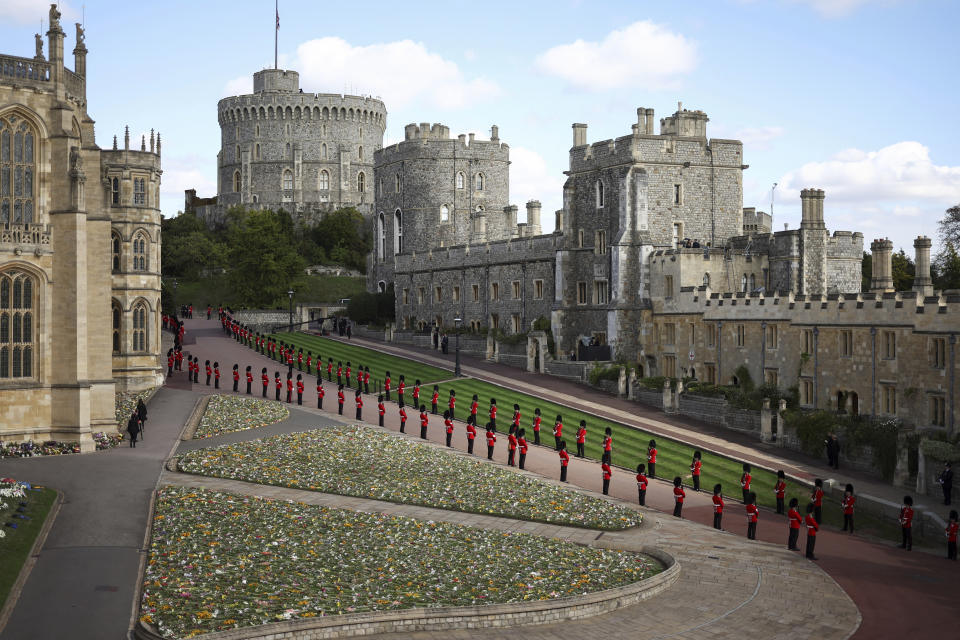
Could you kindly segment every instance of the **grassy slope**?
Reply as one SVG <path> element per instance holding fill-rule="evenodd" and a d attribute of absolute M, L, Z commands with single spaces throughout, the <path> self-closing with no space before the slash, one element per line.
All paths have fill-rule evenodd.
<path fill-rule="evenodd" d="M 58 494 L 52 489 L 44 488 L 37 491 L 28 491 L 26 501 L 28 505 L 25 515 L 31 518 L 30 520 L 12 520 L 18 524 L 18 529 L 3 527 L 6 537 L 0 540 L 0 608 L 2 608 L 41 529 L 48 513 Z M 0 517 L 0 526 L 13 519 L 8 516 L 15 512 L 16 504 L 12 499 L 6 499 L 11 508 L 3 511 Z"/>
<path fill-rule="evenodd" d="M 221 303 L 227 306 L 238 306 L 238 302 L 233 293 L 228 276 L 218 275 L 204 279 L 193 281 L 177 279 L 176 301 L 177 305 L 193 303 L 195 312 L 199 309 L 205 309 L 208 303 L 215 308 Z M 304 285 L 296 292 L 295 301 L 308 303 L 321 302 L 335 302 L 343 298 L 349 298 L 366 290 L 365 277 L 329 276 L 305 276 Z"/>

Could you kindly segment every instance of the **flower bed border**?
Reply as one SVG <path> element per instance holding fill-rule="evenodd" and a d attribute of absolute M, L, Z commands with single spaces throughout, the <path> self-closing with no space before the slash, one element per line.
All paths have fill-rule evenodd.
<path fill-rule="evenodd" d="M 383 633 L 410 633 L 422 631 L 444 631 L 464 629 L 499 628 L 544 624 L 588 618 L 638 603 L 666 591 L 678 578 L 682 567 L 674 557 L 656 547 L 643 547 L 639 551 L 663 563 L 666 568 L 654 576 L 628 585 L 581 595 L 535 602 L 453 607 L 433 607 L 359 613 L 294 620 L 203 634 L 197 637 L 207 640 L 314 640 L 351 637 Z M 168 640 L 142 621 L 134 627 L 134 639 L 139 640 Z"/>

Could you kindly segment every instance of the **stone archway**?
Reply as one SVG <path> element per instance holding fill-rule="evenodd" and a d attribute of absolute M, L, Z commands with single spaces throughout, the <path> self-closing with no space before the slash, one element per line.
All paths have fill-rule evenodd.
<path fill-rule="evenodd" d="M 547 350 L 547 342 L 546 333 L 542 331 L 532 331 L 528 333 L 527 342 L 527 363 L 526 370 L 529 372 L 543 372 L 545 369 L 545 354 Z"/>

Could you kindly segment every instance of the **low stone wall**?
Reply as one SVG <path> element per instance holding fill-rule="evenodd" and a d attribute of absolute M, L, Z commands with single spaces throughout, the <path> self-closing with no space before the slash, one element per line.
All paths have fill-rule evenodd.
<path fill-rule="evenodd" d="M 436 607 L 342 615 L 289 621 L 204 634 L 203 638 L 210 640 L 315 640 L 387 633 L 413 633 L 423 631 L 449 631 L 461 629 L 498 628 L 546 624 L 592 617 L 632 605 L 664 592 L 679 578 L 680 566 L 672 556 L 656 548 L 645 548 L 640 551 L 664 563 L 665 570 L 649 579 L 621 587 L 583 595 L 536 602 L 457 607 Z M 134 628 L 134 637 L 139 640 L 164 640 L 152 628 L 141 622 Z"/>
<path fill-rule="evenodd" d="M 635 400 L 640 403 L 658 408 L 663 410 L 663 396 L 662 391 L 656 391 L 637 386 L 635 393 Z"/>
<path fill-rule="evenodd" d="M 760 413 L 756 411 L 744 410 L 729 406 L 725 399 L 685 394 L 680 394 L 678 414 L 712 424 L 716 424 L 732 430 L 759 436 L 760 432 Z"/>
<path fill-rule="evenodd" d="M 351 330 L 352 334 L 353 335 L 361 338 L 384 342 L 385 338 L 385 330 L 381 328 L 374 328 L 372 329 L 366 326 L 360 325 L 354 325 Z"/>
<path fill-rule="evenodd" d="M 552 360 L 548 359 L 545 364 L 545 369 L 547 374 L 579 382 L 585 381 L 586 377 L 586 373 L 592 365 L 591 363 L 567 360 Z"/>
<path fill-rule="evenodd" d="M 509 353 L 500 352 L 498 356 L 498 362 L 522 369 L 526 369 L 527 363 L 527 357 L 525 353 L 521 355 Z"/>
<path fill-rule="evenodd" d="M 274 327 L 280 325 L 288 325 L 290 321 L 290 316 L 289 311 L 275 310 L 240 310 L 233 313 L 234 320 L 240 324 L 245 325 L 255 332 L 268 333 L 272 332 Z M 298 321 L 296 314 L 293 320 Z"/>

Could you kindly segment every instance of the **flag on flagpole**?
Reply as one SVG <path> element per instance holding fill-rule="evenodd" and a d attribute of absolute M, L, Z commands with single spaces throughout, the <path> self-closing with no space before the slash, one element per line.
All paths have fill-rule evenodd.
<path fill-rule="evenodd" d="M 277 8 L 276 17 L 276 29 L 279 30 L 280 24 L 278 9 Z"/>

